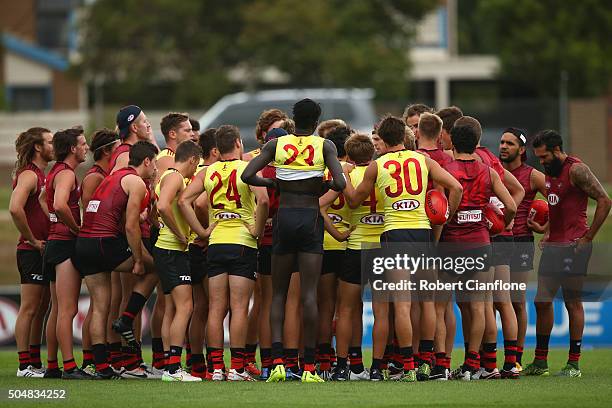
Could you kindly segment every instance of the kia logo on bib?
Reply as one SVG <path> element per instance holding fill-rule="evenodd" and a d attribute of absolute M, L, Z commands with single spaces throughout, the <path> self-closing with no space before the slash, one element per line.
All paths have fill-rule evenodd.
<path fill-rule="evenodd" d="M 402 211 L 411 211 L 417 209 L 420 205 L 419 201 L 412 199 L 405 199 L 394 202 L 391 207 L 395 210 Z"/>
<path fill-rule="evenodd" d="M 241 217 L 239 214 L 230 212 L 221 212 L 214 216 L 218 219 L 240 219 Z"/>
<path fill-rule="evenodd" d="M 343 218 L 339 215 L 331 213 L 329 214 L 328 215 L 330 219 L 331 219 L 334 224 L 342 222 Z"/>
<path fill-rule="evenodd" d="M 360 221 L 364 224 L 373 225 L 383 225 L 384 223 L 384 215 L 382 214 L 369 214 L 364 216 L 363 216 Z"/>
<path fill-rule="evenodd" d="M 548 195 L 547 199 L 549 204 L 551 205 L 555 205 L 559 203 L 559 196 L 553 193 L 552 193 Z"/>

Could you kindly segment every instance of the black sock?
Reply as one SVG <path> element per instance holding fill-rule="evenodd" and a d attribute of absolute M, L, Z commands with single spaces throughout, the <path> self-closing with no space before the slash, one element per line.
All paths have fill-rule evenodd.
<path fill-rule="evenodd" d="M 132 292 L 125 310 L 122 314 L 121 318 L 123 322 L 131 326 L 133 325 L 134 318 L 141 311 L 145 304 L 148 299 L 141 294 L 136 292 Z"/>
<path fill-rule="evenodd" d="M 364 368 L 362 357 L 362 351 L 361 347 L 349 347 L 350 367 L 352 372 L 357 374 L 363 372 Z"/>
<path fill-rule="evenodd" d="M 274 342 L 273 344 L 272 342 L 272 347 L 271 351 L 273 360 L 278 360 L 283 358 L 284 354 L 284 350 L 282 342 Z M 273 364 L 276 365 L 276 363 Z"/>
<path fill-rule="evenodd" d="M 315 364 L 315 348 L 313 347 L 305 347 L 304 350 L 304 363 L 307 364 Z"/>
<path fill-rule="evenodd" d="M 550 335 L 546 335 L 536 334 L 536 348 L 548 350 L 549 347 Z"/>
<path fill-rule="evenodd" d="M 262 368 L 270 368 L 270 359 L 271 361 L 272 352 L 271 348 L 261 348 L 260 346 L 260 358 L 262 366 Z"/>
<path fill-rule="evenodd" d="M 372 361 L 371 369 L 373 370 L 376 369 L 380 370 L 381 365 L 382 363 L 382 359 L 378 359 L 374 358 Z"/>
<path fill-rule="evenodd" d="M 181 367 L 181 363 L 182 347 L 180 346 L 171 346 L 169 354 L 169 364 L 167 364 L 166 368 L 172 375 Z"/>
<path fill-rule="evenodd" d="M 19 362 L 19 370 L 25 370 L 30 364 L 30 357 L 29 350 L 25 351 L 20 351 L 18 352 Z"/>
<path fill-rule="evenodd" d="M 337 369 L 343 369 L 347 367 L 347 363 L 348 359 L 347 357 L 343 357 L 337 356 Z"/>

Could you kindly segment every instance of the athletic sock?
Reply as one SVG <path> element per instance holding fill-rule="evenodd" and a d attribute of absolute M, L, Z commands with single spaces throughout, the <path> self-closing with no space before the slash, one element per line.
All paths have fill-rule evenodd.
<path fill-rule="evenodd" d="M 345 369 L 347 367 L 348 363 L 348 357 L 345 357 L 337 356 L 337 370 Z"/>
<path fill-rule="evenodd" d="M 58 361 L 57 359 L 53 360 L 49 360 L 48 358 L 47 363 L 47 370 L 50 370 L 59 369 Z"/>
<path fill-rule="evenodd" d="M 110 343 L 108 346 L 109 358 L 111 366 L 116 370 L 118 370 L 122 367 L 121 363 L 122 357 L 121 349 L 121 345 L 120 341 L 115 343 Z"/>
<path fill-rule="evenodd" d="M 284 350 L 282 342 L 273 342 L 272 344 L 271 353 L 271 357 L 273 360 L 273 365 L 276 365 L 283 364 L 284 352 Z"/>
<path fill-rule="evenodd" d="M 132 292 L 125 310 L 121 315 L 121 319 L 123 322 L 131 327 L 135 318 L 145 305 L 147 298 L 140 294 L 136 292 Z"/>
<path fill-rule="evenodd" d="M 466 355 L 466 356 L 463 368 L 468 370 L 472 372 L 476 372 L 480 367 L 480 356 L 478 352 L 474 351 L 468 351 Z"/>
<path fill-rule="evenodd" d="M 481 366 L 489 372 L 494 370 L 497 366 L 496 361 L 496 354 L 497 350 L 496 343 L 492 342 L 493 343 L 483 343 L 483 351 L 481 355 Z"/>
<path fill-rule="evenodd" d="M 467 355 L 469 351 L 469 342 L 464 342 L 464 356 L 468 356 Z"/>
<path fill-rule="evenodd" d="M 186 342 L 185 346 L 186 356 L 186 366 L 191 366 L 192 362 L 192 357 L 191 346 L 189 342 Z"/>
<path fill-rule="evenodd" d="M 364 371 L 363 359 L 362 355 L 362 351 L 361 347 L 350 347 L 349 352 L 350 368 L 353 373 L 358 374 Z"/>
<path fill-rule="evenodd" d="M 170 353 L 168 359 L 168 363 L 166 366 L 166 370 L 172 374 L 173 374 L 180 368 L 181 364 L 182 347 L 173 345 L 174 346 L 170 346 Z"/>
<path fill-rule="evenodd" d="M 377 369 L 380 370 L 382 369 L 382 359 L 379 359 L 373 358 L 371 366 L 371 370 Z"/>
<path fill-rule="evenodd" d="M 230 348 L 231 358 L 231 369 L 233 369 L 240 373 L 244 372 L 245 357 L 244 354 L 244 348 Z"/>
<path fill-rule="evenodd" d="M 92 347 L 92 353 L 94 363 L 96 368 L 96 372 L 101 372 L 105 371 L 109 368 L 107 348 L 106 344 L 93 344 Z"/>
<path fill-rule="evenodd" d="M 516 366 L 517 340 L 504 340 L 504 361 L 503 370 L 510 370 Z"/>
<path fill-rule="evenodd" d="M 410 347 L 401 347 L 399 348 L 399 352 L 403 361 L 403 368 L 404 372 L 406 372 L 414 369 L 414 362 L 413 349 L 410 345 Z"/>
<path fill-rule="evenodd" d="M 272 352 L 271 348 L 260 348 L 259 353 L 260 353 L 261 367 L 264 368 L 271 368 L 272 364 Z"/>
<path fill-rule="evenodd" d="M 330 349 L 330 362 L 332 366 L 336 364 L 337 362 L 337 357 L 335 348 L 332 346 Z"/>
<path fill-rule="evenodd" d="M 388 364 L 390 361 L 392 357 L 393 352 L 393 348 L 392 344 L 386 344 L 385 349 L 382 361 L 381 369 L 386 369 L 388 368 Z"/>
<path fill-rule="evenodd" d="M 191 363 L 192 363 L 191 368 L 192 373 L 196 373 L 201 374 L 205 373 L 206 369 L 205 359 L 204 358 L 204 354 L 194 354 L 196 353 L 192 354 L 192 358 Z"/>
<path fill-rule="evenodd" d="M 245 364 L 256 364 L 256 356 L 257 344 L 246 344 L 244 354 L 245 360 Z"/>
<path fill-rule="evenodd" d="M 83 356 L 82 368 L 86 367 L 91 364 L 95 364 L 94 360 L 94 356 L 91 350 L 84 349 L 83 351 L 82 349 Z M 93 345 L 92 348 L 93 350 Z"/>
<path fill-rule="evenodd" d="M 581 339 L 577 339 L 579 340 L 570 340 L 570 345 L 568 359 L 568 364 L 572 365 L 573 366 L 577 369 L 579 369 L 579 363 L 581 352 Z"/>
<path fill-rule="evenodd" d="M 321 371 L 331 371 L 331 343 L 323 343 L 318 345 L 317 349 L 318 351 L 318 356 L 317 360 L 319 361 L 319 366 Z M 339 363 L 339 357 L 338 359 L 338 365 Z"/>
<path fill-rule="evenodd" d="M 161 338 L 152 338 L 152 348 L 153 366 L 157 369 L 163 369 L 165 365 L 164 357 L 163 342 Z"/>
<path fill-rule="evenodd" d="M 19 370 L 25 370 L 30 364 L 30 355 L 29 350 L 27 351 L 20 351 L 18 352 L 19 362 Z"/>
<path fill-rule="evenodd" d="M 550 335 L 544 335 L 536 334 L 536 342 L 535 357 L 535 361 L 547 366 L 548 347 L 549 345 Z"/>
<path fill-rule="evenodd" d="M 219 369 L 223 369 L 224 364 L 223 359 L 223 348 L 219 348 L 209 347 L 207 349 L 207 356 L 210 356 L 210 360 L 209 367 L 212 367 L 212 371 Z"/>
<path fill-rule="evenodd" d="M 75 369 L 77 366 L 74 360 L 74 358 L 66 360 L 63 361 L 63 368 L 65 372 L 69 372 Z"/>
<path fill-rule="evenodd" d="M 304 363 L 303 365 L 304 371 L 308 371 L 312 373 L 316 372 L 315 371 L 315 348 L 313 347 L 305 347 L 304 350 Z"/>
<path fill-rule="evenodd" d="M 38 369 L 42 368 L 42 363 L 40 357 L 40 351 L 41 347 L 40 343 L 35 345 L 30 345 L 29 347 L 30 363 L 33 367 Z"/>
<path fill-rule="evenodd" d="M 285 367 L 292 370 L 292 372 L 296 373 L 299 371 L 298 362 L 298 349 L 285 349 Z M 275 360 L 275 364 L 277 364 L 276 362 Z"/>
<path fill-rule="evenodd" d="M 522 346 L 517 346 L 516 361 L 520 364 L 522 364 L 523 348 Z"/>
<path fill-rule="evenodd" d="M 430 365 L 431 367 L 434 347 L 434 343 L 433 339 L 429 340 L 420 340 L 419 345 L 419 358 L 422 362 Z"/>
<path fill-rule="evenodd" d="M 443 352 L 438 352 L 436 353 L 435 354 L 435 358 L 436 362 L 435 366 L 445 368 L 445 364 L 446 354 Z"/>
<path fill-rule="evenodd" d="M 122 354 L 123 356 L 120 365 L 124 367 L 129 371 L 139 368 L 138 355 L 134 350 L 129 347 L 122 347 Z"/>

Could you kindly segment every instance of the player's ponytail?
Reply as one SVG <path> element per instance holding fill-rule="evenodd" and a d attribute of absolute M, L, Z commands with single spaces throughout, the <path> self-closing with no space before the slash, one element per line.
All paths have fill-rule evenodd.
<path fill-rule="evenodd" d="M 50 133 L 50 130 L 40 127 L 33 127 L 19 134 L 15 142 L 15 147 L 17 155 L 17 161 L 16 159 L 13 175 L 14 176 L 33 160 L 36 152 L 35 145 L 41 145 L 45 142 L 43 137 L 44 133 Z"/>

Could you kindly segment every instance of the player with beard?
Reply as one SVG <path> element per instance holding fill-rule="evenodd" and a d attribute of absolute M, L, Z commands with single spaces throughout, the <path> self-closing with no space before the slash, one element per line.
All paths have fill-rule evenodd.
<path fill-rule="evenodd" d="M 420 116 L 424 113 L 433 113 L 433 109 L 425 104 L 418 103 L 407 106 L 404 111 L 402 118 L 406 124 L 414 134 L 417 145 L 418 145 L 420 136 L 419 137 L 418 127 Z"/>
<path fill-rule="evenodd" d="M 449 213 L 453 214 L 461 199 L 462 186 L 435 161 L 419 153 L 404 149 L 405 124 L 401 119 L 389 116 L 382 120 L 376 131 L 384 142 L 384 154 L 376 160 L 368 165 L 362 181 L 353 191 L 349 184 L 343 192 L 351 208 L 357 207 L 370 196 L 372 189 L 376 186 L 384 197 L 385 226 L 380 241 L 383 248 L 398 244 L 409 245 L 408 250 L 416 250 L 426 252 L 431 242 L 430 223 L 425 212 L 425 199 L 428 176 L 436 183 L 449 190 Z M 403 362 L 403 374 L 399 381 L 416 382 L 416 372 L 414 368 L 412 340 L 412 331 L 410 315 L 411 299 L 393 297 L 390 301 L 373 301 L 375 321 L 379 318 L 382 328 L 380 338 L 386 338 L 388 330 L 389 302 L 393 304 L 395 323 L 395 329 Z M 375 344 L 373 369 L 380 369 L 383 349 Z M 401 211 L 402 205 L 412 205 L 408 211 Z"/>
<path fill-rule="evenodd" d="M 86 209 L 93 193 L 108 174 L 108 169 L 110 158 L 114 149 L 119 142 L 118 136 L 115 132 L 108 129 L 103 129 L 94 133 L 92 139 L 90 148 L 93 153 L 94 163 L 92 167 L 88 170 L 81 183 L 81 207 Z M 95 370 L 94 357 L 91 348 L 91 340 L 89 327 L 91 319 L 92 306 L 91 301 L 86 316 L 83 322 L 82 331 L 83 362 L 81 369 L 91 375 L 95 375 Z M 110 343 L 115 339 L 111 337 L 106 340 Z"/>
<path fill-rule="evenodd" d="M 20 305 L 15 324 L 15 338 L 17 345 L 19 361 L 17 376 L 36 378 L 43 377 L 45 373 L 40 362 L 40 348 L 42 327 L 49 300 L 49 281 L 44 278 L 43 271 L 42 255 L 49 230 L 49 219 L 41 205 L 39 198 L 45 182 L 45 169 L 53 157 L 52 133 L 46 128 L 31 128 L 18 135 L 15 145 L 17 156 L 13 181 L 13 189 L 9 205 L 9 211 L 15 225 L 20 233 L 19 242 L 17 246 L 17 264 L 21 279 L 20 294 Z M 55 334 L 47 339 L 49 371 L 57 370 L 57 346 Z M 43 319 L 36 319 L 42 314 Z M 51 314 L 50 319 L 56 317 Z"/>
<path fill-rule="evenodd" d="M 585 318 L 582 302 L 582 287 L 588 268 L 592 247 L 592 242 L 610 212 L 611 204 L 610 198 L 588 166 L 575 156 L 569 156 L 563 149 L 562 135 L 553 130 L 544 130 L 537 134 L 533 141 L 534 152 L 544 167 L 547 198 L 549 206 L 549 219 L 547 225 L 542 226 L 530 219 L 527 224 L 537 232 L 545 232 L 542 255 L 540 260 L 538 282 L 538 290 L 535 301 L 537 315 L 536 326 L 536 348 L 534 361 L 525 368 L 524 373 L 528 375 L 549 375 L 547 359 L 548 345 L 554 321 L 554 313 L 552 301 L 560 287 L 569 318 L 570 344 L 568 362 L 558 375 L 578 378 L 582 375 L 579 365 L 581 346 Z M 587 225 L 587 205 L 589 198 L 595 200 L 597 204 L 591 225 Z"/>
<path fill-rule="evenodd" d="M 51 290 L 56 292 L 52 299 L 57 299 L 58 309 L 56 332 L 63 359 L 63 379 L 91 379 L 92 377 L 77 367 L 73 354 L 73 320 L 78 310 L 78 301 L 81 284 L 81 277 L 72 262 L 76 240 L 81 225 L 81 216 L 79 204 L 80 190 L 75 171 L 79 164 L 86 160 L 88 146 L 82 128 L 72 128 L 56 132 L 52 139 L 55 155 L 57 161 L 48 174 L 45 185 L 46 199 L 51 224 L 47 243 L 45 247 L 44 260 L 46 274 L 52 282 Z"/>
<path fill-rule="evenodd" d="M 296 129 L 295 134 L 282 136 L 264 145 L 260 154 L 249 163 L 242 175 L 243 181 L 254 186 L 280 187 L 280 204 L 275 220 L 272 260 L 273 297 L 271 313 L 272 351 L 275 366 L 267 382 L 285 381 L 286 372 L 282 362 L 283 350 L 282 336 L 288 288 L 297 258 L 300 272 L 300 289 L 303 308 L 304 334 L 304 369 L 301 382 L 320 382 L 324 381 L 315 373 L 315 351 L 318 321 L 317 292 L 323 253 L 323 224 L 319 209 L 319 197 L 325 184 L 337 190 L 343 189 L 346 184 L 333 142 L 314 135 L 321 113 L 321 106 L 313 100 L 304 99 L 294 104 L 293 113 Z M 257 173 L 272 161 L 277 169 L 276 180 L 259 177 Z M 323 176 L 326 167 L 330 170 L 333 180 L 323 183 Z M 294 240 L 296 236 L 301 237 L 299 241 Z"/>
<path fill-rule="evenodd" d="M 521 184 L 525 191 L 525 196 L 518 207 L 512 232 L 514 236 L 514 251 L 510 262 L 511 278 L 512 282 L 521 283 L 527 283 L 529 275 L 533 270 L 533 258 L 535 249 L 533 233 L 528 225 L 529 211 L 534 198 L 538 191 L 546 197 L 545 178 L 543 173 L 526 164 L 526 149 L 527 139 L 522 130 L 515 128 L 507 128 L 502 133 L 499 150 L 499 157 L 505 169 L 511 172 Z M 527 315 L 525 301 L 525 291 L 517 293 L 512 293 L 512 301 L 517 320 L 517 326 L 518 330 L 516 350 L 516 367 L 519 372 L 522 370 L 521 363 L 527 325 Z"/>

